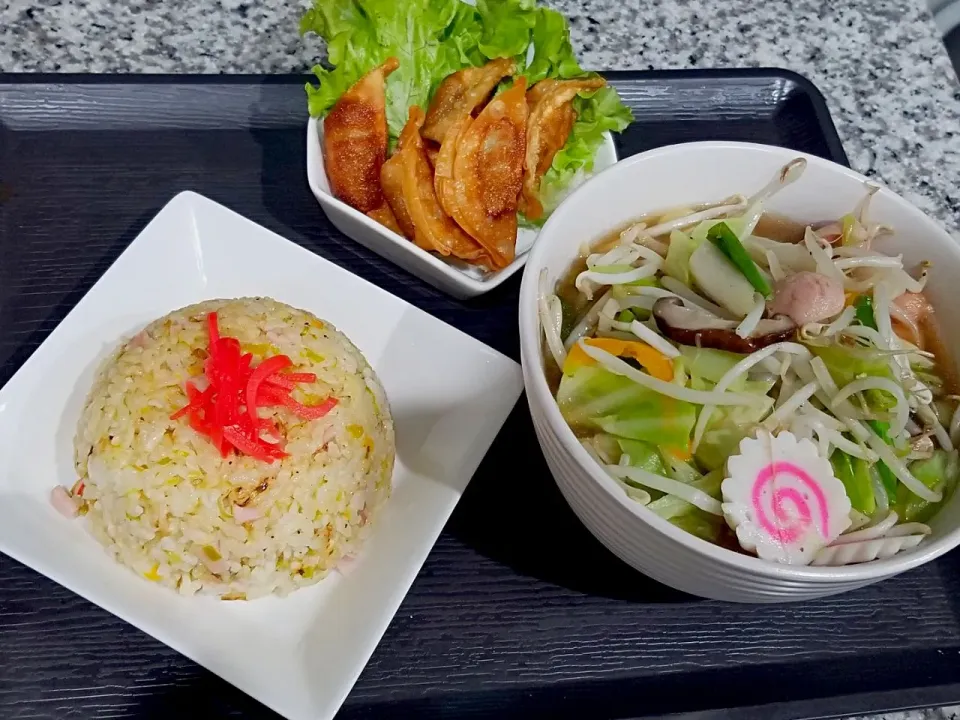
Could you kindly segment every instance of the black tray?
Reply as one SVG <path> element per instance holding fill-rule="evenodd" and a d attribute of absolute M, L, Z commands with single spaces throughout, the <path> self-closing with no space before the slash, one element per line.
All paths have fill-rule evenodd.
<path fill-rule="evenodd" d="M 517 405 L 341 712 L 343 718 L 457 717 L 558 718 L 649 717 L 679 712 L 683 718 L 801 718 L 960 700 L 960 555 L 953 554 L 892 581 L 836 598 L 792 606 L 750 607 L 695 600 L 652 582 L 615 559 L 582 528 L 557 492 L 538 449 L 524 400 Z M 0 76 L 0 384 L 4 383 L 166 201 L 183 188 L 197 190 L 412 302 L 515 358 L 519 358 L 516 317 L 519 277 L 473 302 L 455 301 L 340 235 L 331 227 L 306 186 L 303 78 Z M 268 717 L 269 711 L 165 646 L 7 557 L 0 556 L 0 718 Z M 609 75 L 638 119 L 619 141 L 622 156 L 680 141 L 723 138 L 777 144 L 847 163 L 820 93 L 806 79 L 780 70 L 746 71 L 616 73 Z"/>

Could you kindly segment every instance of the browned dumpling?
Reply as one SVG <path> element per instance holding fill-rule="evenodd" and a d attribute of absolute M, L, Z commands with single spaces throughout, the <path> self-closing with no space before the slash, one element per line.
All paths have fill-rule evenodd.
<path fill-rule="evenodd" d="M 522 193 L 520 203 L 520 210 L 528 219 L 535 220 L 543 216 L 544 210 L 539 197 L 540 184 L 543 176 L 549 169 L 557 153 L 566 144 L 576 118 L 572 102 L 578 93 L 596 90 L 604 86 L 605 82 L 601 77 L 579 80 L 542 80 L 526 93 L 530 111 L 527 127 L 527 143 Z"/>
<path fill-rule="evenodd" d="M 440 186 L 439 196 L 444 208 L 464 230 L 486 250 L 495 268 L 505 267 L 514 259 L 517 233 L 517 202 L 522 183 L 528 109 L 526 99 L 526 80 L 519 77 L 514 86 L 492 100 L 475 119 L 461 118 L 450 130 L 438 156 L 435 182 Z M 449 160 L 453 153 L 452 168 Z"/>
<path fill-rule="evenodd" d="M 404 199 L 403 190 L 403 164 L 399 149 L 394 155 L 384 163 L 381 172 L 381 183 L 384 197 L 393 214 L 402 234 L 410 240 L 414 240 L 415 234 L 415 229 Z"/>
<path fill-rule="evenodd" d="M 405 206 L 414 227 L 414 242 L 421 248 L 447 256 L 452 256 L 478 264 L 487 264 L 484 249 L 460 228 L 445 212 L 435 194 L 433 171 L 428 160 L 420 132 L 426 115 L 421 108 L 414 106 L 410 108 L 409 120 L 401 134 L 398 155 L 402 164 L 402 192 Z"/>
<path fill-rule="evenodd" d="M 451 125 L 463 115 L 470 115 L 483 103 L 487 100 L 499 82 L 515 71 L 515 62 L 510 59 L 495 59 L 480 67 L 463 69 L 450 75 L 442 81 L 435 93 L 427 114 L 422 131 L 423 137 L 438 143 L 442 143 Z"/>
<path fill-rule="evenodd" d="M 367 213 L 368 217 L 374 220 L 391 230 L 400 235 L 405 235 L 405 234 L 399 223 L 397 218 L 389 205 L 385 203 L 381 207 Z"/>
<path fill-rule="evenodd" d="M 381 169 L 386 159 L 388 143 L 388 132 L 385 105 L 385 78 L 400 66 L 397 58 L 390 58 L 384 64 L 368 73 L 340 97 L 324 120 L 324 157 L 326 172 L 334 195 L 361 212 L 367 213 L 382 207 L 384 201 L 380 181 Z"/>

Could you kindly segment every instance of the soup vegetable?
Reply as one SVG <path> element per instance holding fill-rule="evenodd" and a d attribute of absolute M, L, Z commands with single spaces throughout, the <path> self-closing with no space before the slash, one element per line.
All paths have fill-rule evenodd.
<path fill-rule="evenodd" d="M 785 166 L 759 193 L 650 214 L 588 248 L 569 274 L 552 287 L 542 273 L 539 302 L 546 368 L 560 411 L 589 454 L 618 483 L 629 498 L 677 526 L 705 540 L 771 561 L 791 564 L 842 565 L 888 557 L 919 544 L 931 529 L 925 524 L 952 493 L 960 473 L 956 443 L 960 430 L 955 370 L 939 338 L 935 311 L 923 293 L 929 267 L 905 268 L 901 257 L 881 253 L 876 245 L 895 230 L 869 221 L 869 205 L 876 188 L 868 185 L 864 199 L 842 219 L 803 225 L 764 212 L 772 196 L 801 177 L 807 162 L 798 158 Z"/>

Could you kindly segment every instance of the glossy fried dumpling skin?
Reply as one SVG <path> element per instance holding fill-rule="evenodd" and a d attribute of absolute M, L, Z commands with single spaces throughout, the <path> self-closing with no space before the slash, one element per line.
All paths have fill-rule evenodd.
<path fill-rule="evenodd" d="M 384 199 L 391 210 L 395 220 L 403 235 L 411 241 L 415 239 L 415 228 L 406 205 L 403 194 L 403 164 L 400 148 L 394 155 L 384 163 L 381 172 L 381 182 Z"/>
<path fill-rule="evenodd" d="M 421 108 L 414 106 L 409 110 L 409 119 L 400 136 L 400 148 L 397 153 L 402 167 L 402 194 L 406 210 L 414 227 L 414 241 L 417 246 L 444 256 L 453 256 L 473 263 L 487 265 L 486 254 L 483 248 L 461 229 L 446 213 L 439 202 L 435 192 L 433 171 L 428 160 L 420 132 L 425 115 Z"/>
<path fill-rule="evenodd" d="M 536 220 L 543 216 L 544 211 L 539 195 L 541 180 L 550 167 L 557 153 L 565 146 L 577 116 L 571 103 L 578 93 L 596 90 L 604 86 L 606 82 L 599 77 L 579 80 L 560 80 L 548 79 L 540 81 L 526 94 L 530 112 L 527 127 L 527 143 L 522 193 L 520 203 L 521 212 L 530 220 Z"/>
<path fill-rule="evenodd" d="M 429 108 L 422 132 L 423 137 L 438 143 L 442 143 L 451 125 L 463 115 L 473 113 L 490 95 L 501 80 L 515 72 L 514 60 L 502 58 L 493 60 L 481 67 L 466 68 L 450 75 L 441 82 L 435 93 Z"/>
<path fill-rule="evenodd" d="M 389 58 L 384 64 L 369 72 L 341 96 L 324 120 L 324 159 L 326 172 L 334 195 L 361 212 L 368 213 L 382 207 L 383 201 L 380 180 L 381 169 L 386 159 L 388 136 L 385 101 L 385 80 L 399 65 L 397 58 Z"/>
<path fill-rule="evenodd" d="M 483 246 L 496 268 L 504 267 L 514 260 L 517 234 L 517 202 L 522 183 L 527 124 L 526 80 L 520 77 L 512 87 L 490 101 L 476 119 L 462 118 L 451 128 L 438 156 L 435 180 L 439 187 L 438 195 L 445 209 L 467 233 Z"/>
<path fill-rule="evenodd" d="M 388 204 L 384 204 L 380 207 L 367 213 L 367 216 L 396 233 L 401 235 L 405 234 L 399 223 L 397 218 L 391 208 Z"/>

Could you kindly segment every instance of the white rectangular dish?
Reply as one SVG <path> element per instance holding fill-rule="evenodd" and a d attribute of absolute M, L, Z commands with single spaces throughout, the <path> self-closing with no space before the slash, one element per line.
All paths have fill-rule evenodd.
<path fill-rule="evenodd" d="M 345 235 L 441 290 L 459 299 L 474 297 L 490 291 L 502 284 L 524 266 L 527 255 L 539 233 L 535 229 L 519 228 L 515 259 L 510 265 L 496 272 L 487 273 L 462 263 L 443 259 L 426 251 L 335 197 L 331 192 L 325 169 L 322 148 L 322 123 L 311 117 L 307 126 L 306 149 L 308 182 L 312 192 L 332 224 Z M 616 148 L 612 135 L 606 132 L 604 142 L 595 156 L 593 175 L 617 162 Z"/>
<path fill-rule="evenodd" d="M 0 550 L 132 624 L 214 672 L 291 720 L 330 718 L 335 714 L 381 637 L 466 486 L 520 394 L 523 380 L 517 363 L 407 303 L 200 195 L 185 191 L 165 206 L 0 392 Z M 51 488 L 74 483 L 73 442 L 76 425 L 96 369 L 122 339 L 130 337 L 152 319 L 206 298 L 269 296 L 327 319 L 348 335 L 378 373 L 393 410 L 398 448 L 392 494 L 348 576 L 332 575 L 285 598 L 273 597 L 247 602 L 225 602 L 207 596 L 183 597 L 116 564 L 84 528 L 84 520 L 63 519 L 49 503 Z"/>

